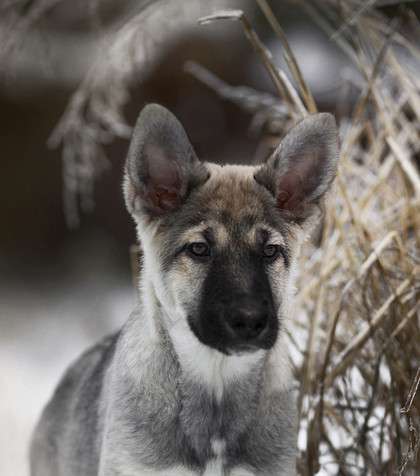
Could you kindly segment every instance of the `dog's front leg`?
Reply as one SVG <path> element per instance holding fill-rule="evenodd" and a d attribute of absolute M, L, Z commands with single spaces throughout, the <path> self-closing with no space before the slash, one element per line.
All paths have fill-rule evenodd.
<path fill-rule="evenodd" d="M 193 471 L 186 467 L 181 465 L 175 465 L 164 469 L 142 464 L 139 460 L 138 452 L 136 446 L 130 447 L 130 442 L 125 441 L 123 446 L 108 444 L 102 448 L 98 476 L 199 476 L 200 473 Z"/>
<path fill-rule="evenodd" d="M 120 467 L 116 467 L 108 468 L 104 469 L 99 472 L 98 476 L 199 476 L 199 473 L 190 470 L 184 467 L 179 466 L 162 470 L 154 470 L 149 467 L 141 466 L 136 466 L 136 468 L 131 468 L 124 466 Z M 241 473 L 241 475 L 238 474 L 237 476 L 249 476 Z"/>
<path fill-rule="evenodd" d="M 199 473 L 193 471 L 183 466 L 175 466 L 164 469 L 154 469 L 149 466 L 146 466 L 133 461 L 129 456 L 126 455 L 126 460 L 108 457 L 106 460 L 102 459 L 98 476 L 199 476 Z M 120 452 L 119 454 L 125 454 Z"/>
<path fill-rule="evenodd" d="M 230 472 L 229 476 L 257 476 L 256 473 L 251 472 L 248 470 L 243 468 L 239 468 L 233 468 Z"/>
<path fill-rule="evenodd" d="M 237 467 L 238 468 L 234 468 L 229 472 L 229 476 L 294 476 L 295 473 L 283 472 L 280 473 L 276 472 L 275 474 L 263 472 L 251 471 L 243 468 Z"/>
<path fill-rule="evenodd" d="M 243 468 L 237 467 L 238 468 L 234 468 L 230 471 L 229 476 L 295 476 L 296 474 L 294 468 L 290 467 L 285 469 L 284 471 L 274 473 L 267 473 L 253 472 Z"/>

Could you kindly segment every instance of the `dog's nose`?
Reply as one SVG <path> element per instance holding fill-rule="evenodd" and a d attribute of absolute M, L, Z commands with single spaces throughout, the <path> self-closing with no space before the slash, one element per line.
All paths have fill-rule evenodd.
<path fill-rule="evenodd" d="M 257 303 L 250 303 L 246 305 L 238 306 L 231 310 L 227 319 L 226 322 L 229 332 L 236 338 L 242 340 L 240 341 L 248 342 L 256 340 L 264 331 L 268 325 L 268 315 L 266 309 Z"/>

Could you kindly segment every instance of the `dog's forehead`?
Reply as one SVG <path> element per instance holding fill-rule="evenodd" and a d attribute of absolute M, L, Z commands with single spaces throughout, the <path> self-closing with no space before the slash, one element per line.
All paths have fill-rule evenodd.
<path fill-rule="evenodd" d="M 265 228 L 277 233 L 280 242 L 280 235 L 286 236 L 287 228 L 284 222 L 274 208 L 274 200 L 267 191 L 256 182 L 254 176 L 257 167 L 232 165 L 221 166 L 213 164 L 206 164 L 210 172 L 210 176 L 207 182 L 193 192 L 184 206 L 171 217 L 164 221 L 164 228 L 171 235 L 170 240 L 174 243 L 198 240 L 205 231 L 210 231 L 216 242 L 221 244 L 225 243 L 254 242 L 258 237 L 259 230 Z"/>
<path fill-rule="evenodd" d="M 206 183 L 197 190 L 193 200 L 196 207 L 201 210 L 202 214 L 209 226 L 224 229 L 229 234 L 239 227 L 244 231 L 252 228 L 265 221 L 265 213 L 267 198 L 265 191 L 254 179 L 255 167 L 230 165 L 220 166 L 212 164 L 206 164 L 210 172 L 210 176 Z"/>
<path fill-rule="evenodd" d="M 229 221 L 238 222 L 242 221 L 263 219 L 264 203 L 262 190 L 254 178 L 256 167 L 232 165 L 220 166 L 213 164 L 207 164 L 211 174 L 209 179 L 199 191 L 200 197 L 204 202 L 208 208 L 209 212 L 221 221 Z"/>
<path fill-rule="evenodd" d="M 226 166 L 222 167 L 211 164 L 209 168 L 211 172 L 210 178 L 198 193 L 200 195 L 198 202 L 202 204 L 207 211 L 207 218 L 202 226 L 208 225 L 215 235 L 215 239 L 220 243 L 228 241 L 232 243 L 246 242 L 251 243 L 257 241 L 259 229 L 276 227 L 272 215 L 268 210 L 271 209 L 268 194 L 254 179 L 255 167 L 245 166 Z"/>

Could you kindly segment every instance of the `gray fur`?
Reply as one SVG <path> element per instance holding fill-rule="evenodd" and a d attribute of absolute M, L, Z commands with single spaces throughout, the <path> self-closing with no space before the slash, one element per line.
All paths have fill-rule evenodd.
<path fill-rule="evenodd" d="M 292 270 L 299 252 L 300 225 L 279 207 L 274 183 L 269 183 L 269 168 L 282 177 L 291 170 L 292 161 L 314 160 L 307 150 L 325 151 L 327 157 L 316 154 L 318 178 L 305 191 L 305 203 L 319 199 L 328 187 L 335 172 L 334 152 L 331 137 L 335 128 L 329 116 L 317 116 L 302 123 L 288 135 L 282 149 L 263 167 L 220 167 L 198 161 L 179 122 L 166 110 L 156 105 L 145 108 L 136 127 L 127 162 L 125 189 L 127 205 L 135 219 L 144 250 L 140 305 L 120 332 L 106 339 L 86 353 L 68 370 L 43 414 L 34 434 L 31 450 L 31 476 L 132 476 L 136 475 L 185 476 L 294 475 L 296 444 L 295 400 L 291 388 L 283 338 L 289 310 L 288 299 Z M 223 282 L 215 297 L 232 287 L 232 296 L 252 294 L 258 268 L 274 294 L 275 319 L 279 321 L 267 345 L 236 355 L 218 350 L 217 343 L 204 344 L 192 328 L 206 315 L 201 306 L 207 288 L 214 280 Z M 214 257 L 211 265 L 190 258 L 185 254 L 183 245 L 189 233 L 212 242 Z M 282 240 L 283 258 L 262 267 L 259 254 L 261 233 L 268 239 Z M 163 171 L 151 165 L 155 157 Z M 225 303 L 228 295 L 222 295 L 220 301 Z M 180 306 L 185 314 L 175 312 Z"/>
<path fill-rule="evenodd" d="M 120 333 L 110 337 L 82 356 L 69 370 L 59 385 L 52 400 L 46 408 L 36 431 L 31 450 L 31 476 L 53 476 L 98 475 L 104 425 L 107 420 L 110 445 L 105 444 L 107 462 L 118 468 L 130 468 L 130 472 L 120 469 L 105 472 L 109 475 L 142 474 L 142 465 L 162 471 L 175 465 L 186 466 L 200 475 L 213 455 L 211 448 L 211 438 L 226 438 L 226 471 L 239 465 L 249 468 L 252 474 L 277 475 L 285 467 L 292 468 L 295 451 L 294 401 L 290 390 L 271 394 L 264 384 L 263 362 L 251 371 L 247 379 L 230 388 L 220 403 L 200 385 L 182 374 L 172 347 L 163 330 L 160 340 L 151 352 L 150 367 L 140 388 L 128 369 L 126 350 L 131 344 L 133 331 L 140 331 L 143 319 L 137 310 Z"/>

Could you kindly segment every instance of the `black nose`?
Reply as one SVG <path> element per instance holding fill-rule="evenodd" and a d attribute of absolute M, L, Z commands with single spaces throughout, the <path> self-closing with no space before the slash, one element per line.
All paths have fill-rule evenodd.
<path fill-rule="evenodd" d="M 245 304 L 240 304 L 236 306 L 232 306 L 226 320 L 227 327 L 232 336 L 244 342 L 254 341 L 263 334 L 268 325 L 268 315 L 266 307 L 261 305 L 260 303 L 247 303 Z"/>

